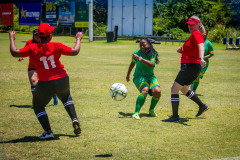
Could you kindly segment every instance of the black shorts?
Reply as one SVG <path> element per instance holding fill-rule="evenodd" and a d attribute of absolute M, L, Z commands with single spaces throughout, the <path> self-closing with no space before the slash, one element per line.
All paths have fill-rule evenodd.
<path fill-rule="evenodd" d="M 51 100 L 53 96 L 57 95 L 58 97 L 63 103 L 68 101 L 68 98 L 72 96 L 70 96 L 70 91 L 69 78 L 67 75 L 66 77 L 59 79 L 48 81 L 38 81 L 38 83 L 35 89 L 33 97 L 33 107 L 45 107 Z"/>
<path fill-rule="evenodd" d="M 33 71 L 31 70 L 36 71 L 36 69 L 30 68 L 28 68 L 28 71 Z"/>
<path fill-rule="evenodd" d="M 183 86 L 186 85 L 190 85 L 198 76 L 201 70 L 201 65 L 196 63 L 182 63 L 181 65 L 181 69 L 178 74 L 175 80 L 175 82 L 176 82 Z"/>

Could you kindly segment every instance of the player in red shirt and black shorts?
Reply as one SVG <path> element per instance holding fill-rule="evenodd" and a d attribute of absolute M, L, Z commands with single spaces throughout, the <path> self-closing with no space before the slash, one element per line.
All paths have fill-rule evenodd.
<path fill-rule="evenodd" d="M 75 134 L 80 134 L 81 130 L 79 122 L 77 116 L 72 98 L 70 92 L 69 78 L 64 67 L 59 60 L 62 55 L 71 56 L 75 56 L 79 53 L 80 49 L 80 41 L 83 35 L 80 31 L 76 35 L 76 40 L 75 47 L 71 48 L 61 43 L 51 42 L 52 36 L 53 27 L 43 22 L 38 28 L 38 34 L 41 39 L 41 43 L 33 43 L 21 49 L 17 49 L 14 41 L 15 37 L 15 32 L 9 32 L 10 42 L 10 51 L 13 57 L 25 57 L 29 56 L 33 61 L 36 67 L 38 74 L 39 80 L 34 93 L 33 98 L 33 108 L 36 115 L 41 125 L 45 132 L 38 138 L 43 139 L 47 139 L 54 138 L 53 132 L 52 132 L 46 111 L 45 112 L 45 107 L 50 101 L 53 96 L 57 95 L 62 102 L 71 119 Z"/>
<path fill-rule="evenodd" d="M 203 35 L 207 31 L 205 31 L 204 27 L 197 16 L 193 16 L 186 22 L 188 25 L 189 30 L 191 34 L 191 35 L 188 40 L 184 43 L 183 47 L 178 47 L 177 52 L 182 54 L 181 61 L 181 69 L 179 72 L 171 89 L 171 98 L 172 110 L 173 114 L 169 119 L 163 120 L 166 122 L 176 122 L 180 121 L 179 114 L 178 116 L 179 98 L 179 91 L 180 91 L 189 98 L 199 105 L 199 110 L 197 114 L 196 113 L 196 117 L 200 116 L 202 113 L 208 109 L 207 105 L 202 103 L 202 102 L 198 97 L 193 91 L 189 90 L 189 86 L 198 76 L 200 72 L 202 67 L 205 67 L 206 63 L 203 59 L 204 53 L 204 40 Z"/>
<path fill-rule="evenodd" d="M 34 63 L 31 57 L 29 57 L 28 73 L 29 81 L 31 85 L 31 90 L 32 94 L 34 93 L 36 86 L 38 82 L 38 76 L 36 68 Z M 33 39 L 31 39 L 27 41 L 25 46 L 26 46 L 33 43 L 37 43 L 41 41 L 40 37 L 38 35 L 38 30 L 36 29 L 34 30 L 33 31 Z M 56 105 L 58 104 L 58 99 L 56 95 L 53 98 L 53 104 Z M 24 59 L 21 57 L 20 56 L 19 61 L 21 61 Z"/>

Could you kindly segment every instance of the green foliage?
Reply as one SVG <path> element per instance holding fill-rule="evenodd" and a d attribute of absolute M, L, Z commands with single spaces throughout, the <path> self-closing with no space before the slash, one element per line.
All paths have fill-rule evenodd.
<path fill-rule="evenodd" d="M 157 4 L 165 21 L 166 27 L 174 32 L 174 36 L 176 39 L 175 32 L 179 32 L 174 28 L 178 28 L 184 31 L 184 32 L 188 32 L 188 29 L 186 24 L 185 24 L 189 17 L 193 16 L 191 15 L 196 15 L 200 18 L 202 23 L 203 23 L 207 30 L 215 30 L 214 33 L 215 33 L 214 38 L 216 36 L 218 40 L 223 35 L 225 31 L 216 31 L 215 28 L 216 25 L 220 25 L 225 27 L 230 26 L 234 26 L 235 28 L 237 27 L 235 22 L 233 21 L 232 17 L 236 14 L 236 10 L 233 11 L 232 6 L 229 5 L 225 2 L 219 0 L 215 1 L 201 0 L 170 0 L 166 1 L 161 1 Z M 158 32 L 158 30 L 162 31 L 158 33 L 163 33 L 167 31 L 162 27 L 165 25 L 162 23 L 155 23 L 158 21 L 156 19 L 161 19 L 155 7 L 154 11 L 154 27 Z M 182 36 L 176 36 L 179 38 Z M 163 28 L 163 30 L 159 29 Z"/>
<path fill-rule="evenodd" d="M 211 41 L 221 41 L 221 42 L 223 41 L 223 37 L 231 38 L 236 39 L 238 37 L 240 37 L 240 30 L 238 30 L 234 28 L 228 28 L 221 26 L 223 25 L 218 25 L 218 26 L 210 31 L 209 31 L 208 35 L 208 39 Z"/>
<path fill-rule="evenodd" d="M 171 36 L 173 39 L 186 40 L 188 38 L 190 34 L 186 33 L 181 29 L 177 28 L 171 28 L 170 31 Z"/>
<path fill-rule="evenodd" d="M 154 32 L 153 30 L 154 34 L 155 35 L 162 35 L 166 33 L 166 31 L 165 26 L 160 18 L 157 17 L 153 19 L 153 28 Z"/>

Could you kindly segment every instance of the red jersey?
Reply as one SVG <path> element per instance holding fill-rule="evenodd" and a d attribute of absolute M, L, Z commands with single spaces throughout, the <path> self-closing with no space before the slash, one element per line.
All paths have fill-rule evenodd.
<path fill-rule="evenodd" d="M 197 44 L 204 43 L 204 39 L 201 32 L 199 31 L 193 31 L 191 35 L 188 40 L 184 43 L 183 48 L 182 56 L 181 59 L 181 63 L 196 63 L 200 64 L 199 57 L 199 46 L 198 48 Z"/>
<path fill-rule="evenodd" d="M 35 65 L 31 57 L 29 57 L 29 62 L 28 69 L 36 69 Z M 26 46 L 33 43 L 33 39 L 27 41 L 25 46 Z"/>
<path fill-rule="evenodd" d="M 60 61 L 61 54 L 66 55 L 70 55 L 72 48 L 71 48 L 61 43 L 51 42 L 46 44 L 42 43 L 33 43 L 28 45 L 21 49 L 20 50 L 21 57 L 25 57 L 29 56 L 35 65 L 36 69 L 37 69 L 38 75 L 40 81 L 49 81 L 57 79 L 61 79 L 67 75 L 66 71 Z"/>

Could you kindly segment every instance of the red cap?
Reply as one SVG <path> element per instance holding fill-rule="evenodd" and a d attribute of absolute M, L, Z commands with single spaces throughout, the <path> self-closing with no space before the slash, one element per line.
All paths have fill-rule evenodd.
<path fill-rule="evenodd" d="M 55 28 L 46 23 L 41 24 L 38 28 L 38 35 L 41 37 L 45 37 L 51 34 L 52 32 Z"/>
<path fill-rule="evenodd" d="M 197 24 L 195 23 L 200 23 L 200 21 L 192 18 L 188 18 L 190 19 L 185 23 L 192 25 Z"/>

